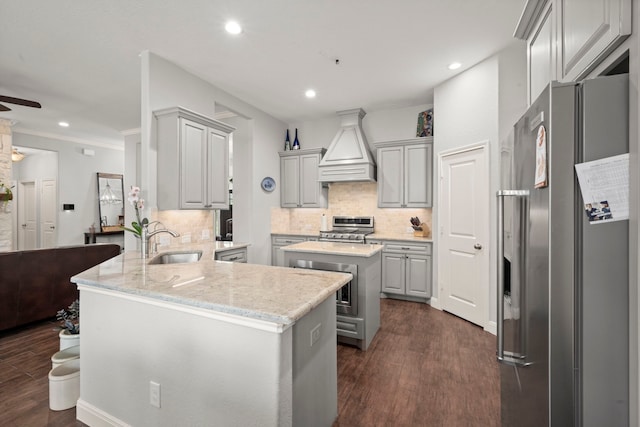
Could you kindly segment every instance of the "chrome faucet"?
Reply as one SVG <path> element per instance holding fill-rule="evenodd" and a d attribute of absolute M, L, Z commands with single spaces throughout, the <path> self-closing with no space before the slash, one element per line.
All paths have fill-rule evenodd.
<path fill-rule="evenodd" d="M 154 221 L 142 227 L 141 234 L 141 258 L 147 258 L 150 256 L 149 245 L 150 238 L 160 233 L 168 233 L 174 237 L 178 237 L 181 235 L 179 233 L 168 229 L 159 221 Z M 154 227 L 153 231 L 148 231 L 148 227 L 154 223 Z M 162 228 L 158 229 L 157 226 L 162 225 Z"/>

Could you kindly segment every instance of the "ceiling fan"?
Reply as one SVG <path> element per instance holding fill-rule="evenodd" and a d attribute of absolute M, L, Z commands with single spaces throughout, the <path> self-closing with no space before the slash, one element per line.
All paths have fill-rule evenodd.
<path fill-rule="evenodd" d="M 36 108 L 41 108 L 41 104 L 37 102 L 23 99 L 0 95 L 0 102 L 10 103 L 18 105 Z M 0 103 L 0 112 L 10 111 L 12 109 Z"/>

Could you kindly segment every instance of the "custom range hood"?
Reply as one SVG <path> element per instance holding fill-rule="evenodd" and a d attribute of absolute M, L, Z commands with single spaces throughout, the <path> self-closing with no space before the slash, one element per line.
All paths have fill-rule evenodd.
<path fill-rule="evenodd" d="M 361 126 L 362 119 L 367 113 L 360 108 L 336 112 L 341 118 L 341 126 L 319 164 L 319 181 L 324 182 L 376 181 L 376 165 Z"/>

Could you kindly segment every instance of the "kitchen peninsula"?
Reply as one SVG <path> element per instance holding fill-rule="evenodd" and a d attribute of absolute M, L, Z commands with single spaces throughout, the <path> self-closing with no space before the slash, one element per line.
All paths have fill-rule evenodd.
<path fill-rule="evenodd" d="M 142 260 L 136 252 L 125 253 L 73 277 L 79 288 L 82 308 L 81 367 L 81 393 L 77 408 L 77 419 L 89 425 L 263 425 L 268 426 L 307 425 L 331 426 L 337 415 L 336 316 L 335 292 L 353 277 L 348 274 L 215 261 L 211 248 L 198 262 L 161 265 Z"/>

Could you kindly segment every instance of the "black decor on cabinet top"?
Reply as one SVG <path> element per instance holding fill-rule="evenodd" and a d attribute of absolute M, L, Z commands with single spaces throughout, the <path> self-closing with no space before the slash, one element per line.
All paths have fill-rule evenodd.
<path fill-rule="evenodd" d="M 293 144 L 293 150 L 299 150 L 300 148 L 300 144 L 298 138 L 298 130 L 296 127 L 295 132 L 295 136 Z"/>

